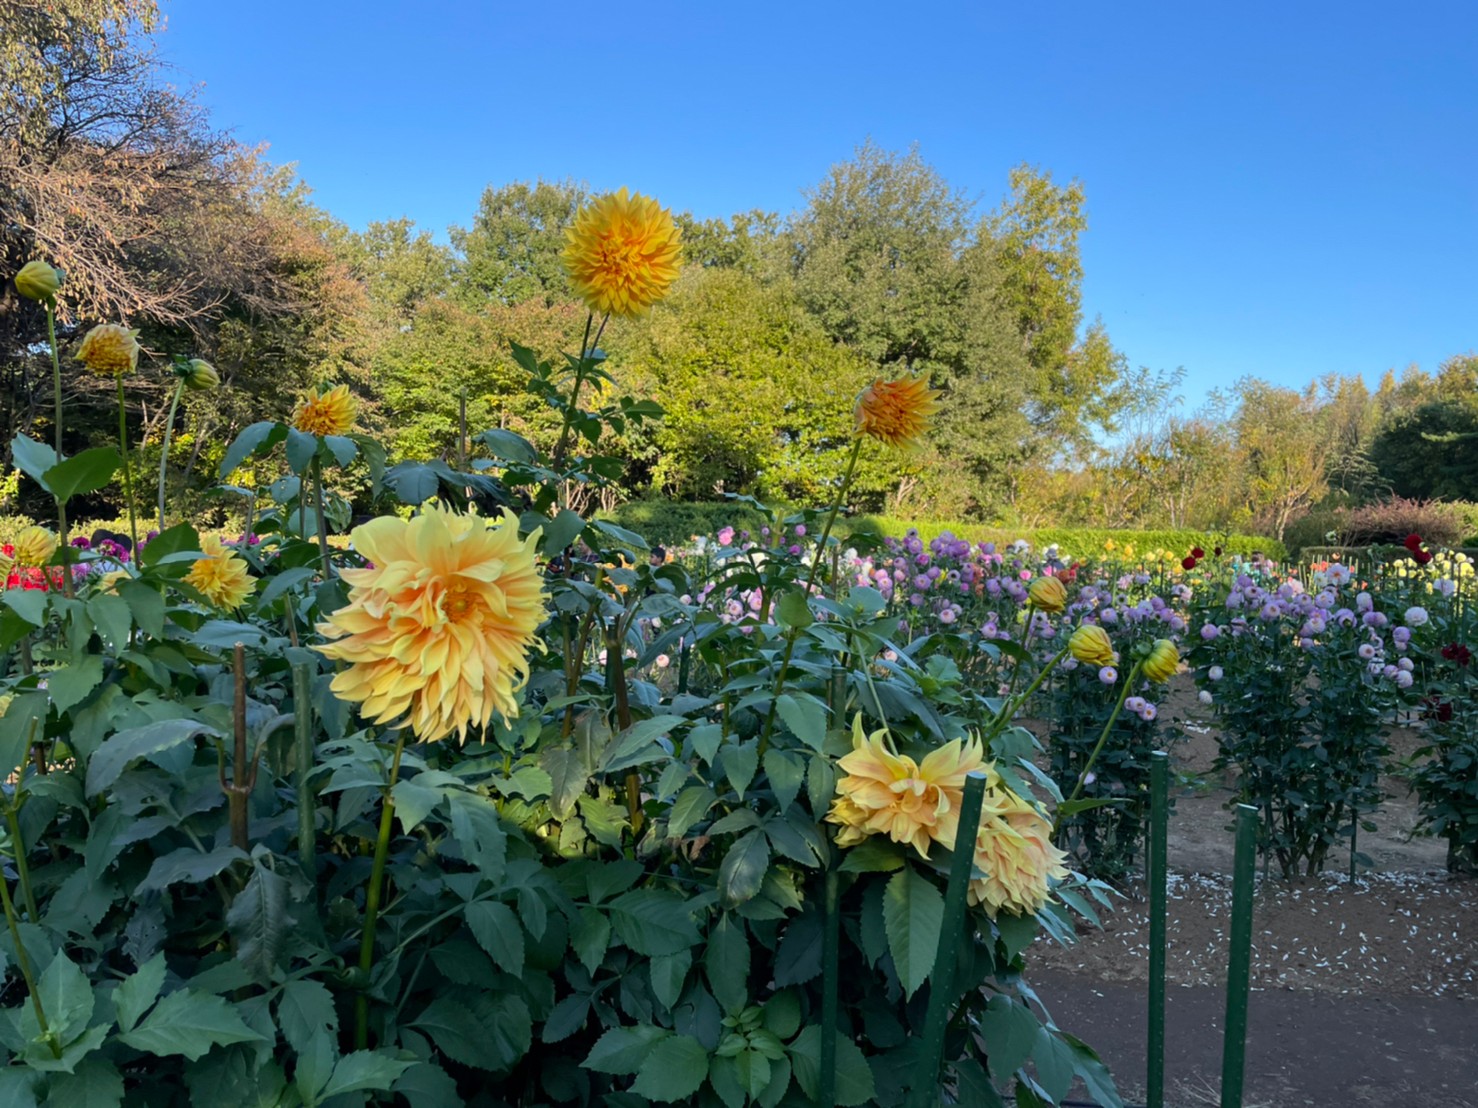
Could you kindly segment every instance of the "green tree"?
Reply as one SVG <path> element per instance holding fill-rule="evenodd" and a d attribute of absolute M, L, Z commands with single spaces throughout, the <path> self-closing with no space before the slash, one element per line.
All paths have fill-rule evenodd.
<path fill-rule="evenodd" d="M 1238 406 L 1233 421 L 1246 482 L 1245 505 L 1261 531 L 1281 540 L 1289 523 L 1316 503 L 1328 491 L 1327 462 L 1331 452 L 1320 417 L 1320 406 L 1312 386 L 1303 393 L 1248 377 L 1238 382 L 1235 390 Z"/>
<path fill-rule="evenodd" d="M 560 259 L 565 243 L 565 232 L 588 195 L 588 188 L 572 181 L 550 182 L 541 179 L 533 183 L 519 182 L 485 190 L 470 228 L 452 227 L 450 240 L 461 256 L 456 272 L 457 293 L 465 302 L 480 303 L 490 300 L 512 305 L 536 298 L 548 306 L 571 298 L 571 290 Z"/>

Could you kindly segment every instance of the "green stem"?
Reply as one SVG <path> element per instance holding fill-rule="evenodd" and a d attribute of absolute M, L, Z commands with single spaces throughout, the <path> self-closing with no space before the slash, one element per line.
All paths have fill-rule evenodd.
<path fill-rule="evenodd" d="M 387 785 L 383 800 L 381 817 L 370 879 L 366 895 L 365 919 L 359 958 L 360 990 L 355 999 L 355 1043 L 358 1050 L 368 1049 L 368 1027 L 369 999 L 367 991 L 369 974 L 373 964 L 375 930 L 381 901 L 383 882 L 394 816 L 392 792 L 398 778 L 398 772 L 405 741 L 405 733 L 403 729 L 398 734 Z"/>
<path fill-rule="evenodd" d="M 1029 600 L 1025 614 L 1025 625 L 1022 646 L 1023 652 L 1027 652 L 1029 657 L 1029 648 L 1031 640 L 1033 627 L 1033 617 L 1036 609 L 1033 601 Z M 1007 690 L 1008 700 L 1012 697 L 1017 679 L 1021 670 L 1023 662 L 1019 660 L 1013 665 L 1010 683 Z"/>
<path fill-rule="evenodd" d="M 316 880 L 316 836 L 315 803 L 310 780 L 314 756 L 313 728 L 314 724 L 311 700 L 312 677 L 308 663 L 297 663 L 292 666 L 295 737 L 295 787 L 298 812 L 298 849 L 300 865 L 310 882 Z"/>
<path fill-rule="evenodd" d="M 165 528 L 166 489 L 167 467 L 173 428 L 179 402 L 185 387 L 185 381 L 181 378 L 173 396 L 164 430 L 159 476 L 157 526 L 161 533 Z"/>
<path fill-rule="evenodd" d="M 326 520 L 326 502 L 321 460 L 316 454 L 311 463 L 311 467 L 317 506 L 317 528 L 323 575 L 326 583 L 331 577 L 331 569 Z"/>
<path fill-rule="evenodd" d="M 18 820 L 17 805 L 6 805 L 6 819 L 9 828 L 18 877 L 30 922 L 39 923 L 39 914 L 31 883 L 25 845 Z"/>
<path fill-rule="evenodd" d="M 855 441 L 836 496 L 829 511 L 807 579 L 804 594 L 808 600 L 834 523 L 851 483 L 862 445 L 862 440 L 859 436 Z M 767 750 L 772 735 L 778 707 L 778 698 L 783 690 L 786 675 L 801 628 L 790 628 L 787 633 L 784 653 L 772 689 L 771 700 L 763 732 L 757 748 L 757 753 L 761 758 Z"/>
<path fill-rule="evenodd" d="M 61 377 L 54 322 L 54 303 L 49 299 L 45 304 L 51 355 L 53 366 L 53 377 L 55 413 L 55 451 L 58 463 L 63 460 L 63 399 Z M 59 543 L 62 559 L 64 595 L 70 599 L 74 596 L 74 587 L 70 570 L 70 546 L 65 501 L 56 499 L 59 530 Z"/>
<path fill-rule="evenodd" d="M 1106 742 L 1108 736 L 1122 709 L 1129 692 L 1143 665 L 1142 661 L 1135 664 L 1125 681 L 1114 710 L 1106 723 L 1088 760 L 1078 777 L 1075 787 L 1065 803 L 1070 804 L 1080 796 L 1088 775 Z M 1060 812 L 1058 818 L 1054 823 L 1054 835 L 1061 820 Z"/>
<path fill-rule="evenodd" d="M 987 745 L 1031 698 L 1059 662 L 1066 656 L 1070 649 L 1070 642 L 1047 662 L 1025 691 L 1018 697 L 1009 698 L 992 722 L 984 740 Z"/>
<path fill-rule="evenodd" d="M 52 1034 L 36 984 L 29 956 L 23 944 L 19 930 L 15 908 L 5 879 L 0 875 L 0 904 L 3 908 L 16 952 L 17 964 L 20 969 L 33 1005 L 40 1033 L 46 1039 L 55 1059 L 61 1057 L 60 1045 Z"/>
<path fill-rule="evenodd" d="M 593 318 L 593 312 L 588 312 L 584 335 L 582 339 L 580 356 L 577 362 L 574 382 L 569 402 L 565 409 L 561 432 L 551 459 L 551 469 L 558 473 L 563 462 L 578 396 L 587 366 L 587 349 Z"/>
<path fill-rule="evenodd" d="M 123 464 L 125 495 L 127 501 L 132 547 L 132 557 L 136 565 L 139 554 L 139 549 L 131 466 L 127 438 L 125 389 L 121 373 L 116 375 L 119 410 L 119 438 Z"/>

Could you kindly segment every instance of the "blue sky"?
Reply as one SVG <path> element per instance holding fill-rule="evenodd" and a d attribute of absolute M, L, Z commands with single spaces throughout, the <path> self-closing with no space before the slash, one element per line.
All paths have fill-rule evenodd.
<path fill-rule="evenodd" d="M 1296 386 L 1326 372 L 1379 374 L 1478 347 L 1478 5 L 1470 1 L 1204 4 L 1059 0 L 1055 3 L 791 3 L 533 4 L 311 0 L 166 0 L 161 50 L 182 85 L 198 83 L 216 124 L 298 168 L 322 205 L 351 225 L 404 215 L 437 232 L 469 221 L 483 187 L 520 179 L 576 177 L 602 190 L 627 185 L 705 217 L 758 207 L 788 213 L 803 203 L 803 192 L 867 138 L 900 151 L 912 144 L 955 186 L 993 206 L 1004 192 L 1009 168 L 1025 161 L 1085 184 L 1091 225 L 1083 241 L 1084 302 L 1134 365 L 1187 369 L 1187 401 L 1249 374 Z"/>

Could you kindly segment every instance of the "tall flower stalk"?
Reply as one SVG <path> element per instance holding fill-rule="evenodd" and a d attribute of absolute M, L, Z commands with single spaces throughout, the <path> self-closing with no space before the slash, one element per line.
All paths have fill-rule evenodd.
<path fill-rule="evenodd" d="M 57 463 L 63 460 L 64 409 L 60 366 L 55 327 L 56 294 L 63 282 L 63 274 L 48 264 L 40 261 L 31 261 L 16 274 L 15 283 L 20 295 L 41 303 L 46 316 L 49 347 L 53 371 L 54 421 L 55 452 Z M 60 498 L 56 498 L 58 531 L 62 556 L 63 582 L 64 593 L 69 599 L 75 594 L 70 569 L 70 546 L 65 502 Z"/>
<path fill-rule="evenodd" d="M 355 998 L 355 1046 L 357 1050 L 368 1049 L 369 998 L 367 991 L 370 973 L 373 966 L 375 931 L 382 898 L 385 871 L 395 811 L 393 795 L 405 742 L 405 730 L 398 731 L 387 782 L 382 799 L 382 809 L 369 883 L 367 887 L 365 913 L 358 964 L 360 989 Z"/>

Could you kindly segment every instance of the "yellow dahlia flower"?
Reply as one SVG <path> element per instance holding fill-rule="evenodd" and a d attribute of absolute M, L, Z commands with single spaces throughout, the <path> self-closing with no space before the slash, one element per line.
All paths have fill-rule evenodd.
<path fill-rule="evenodd" d="M 487 727 L 495 711 L 508 719 L 519 715 L 515 693 L 529 677 L 527 656 L 546 611 L 542 579 L 534 561 L 539 532 L 520 541 L 517 518 L 507 511 L 500 521 L 456 513 L 435 504 L 411 520 L 383 516 L 353 530 L 353 546 L 372 565 L 342 572 L 350 588 L 349 603 L 318 626 L 320 632 L 334 641 L 315 648 L 331 658 L 351 664 L 334 678 L 331 689 L 343 699 L 361 703 L 361 713 L 379 723 L 408 723 L 421 741 L 438 741 L 455 731 L 464 742 L 470 726 Z"/>
<path fill-rule="evenodd" d="M 583 209 L 567 232 L 563 260 L 575 292 L 595 314 L 637 316 L 665 296 L 679 272 L 681 257 L 680 232 L 667 209 L 663 209 L 656 200 L 623 189 L 599 198 Z"/>
<path fill-rule="evenodd" d="M 977 836 L 974 866 L 984 875 L 971 881 L 967 897 L 969 903 L 982 905 L 992 919 L 1002 910 L 1016 914 L 1030 914 L 1040 909 L 1047 901 L 1054 881 L 1068 877 L 1064 853 L 1051 843 L 1051 824 L 1029 804 L 1013 792 L 993 773 L 992 787 L 987 791 L 987 812 Z"/>
<path fill-rule="evenodd" d="M 57 538 L 50 530 L 38 525 L 32 525 L 19 532 L 14 539 L 14 563 L 24 567 L 36 567 L 48 565 L 57 550 Z"/>
<path fill-rule="evenodd" d="M 136 370 L 140 349 L 136 336 L 139 332 L 114 324 L 99 324 L 86 333 L 75 358 L 97 374 L 118 376 Z"/>
<path fill-rule="evenodd" d="M 1084 624 L 1075 630 L 1069 640 L 1069 651 L 1078 662 L 1097 667 L 1117 664 L 1118 656 L 1112 646 L 1110 638 L 1100 625 Z"/>
<path fill-rule="evenodd" d="M 910 450 L 918 448 L 920 437 L 928 430 L 932 416 L 940 409 L 936 399 L 942 393 L 928 389 L 926 377 L 918 376 L 889 381 L 878 379 L 859 396 L 854 413 L 856 434 L 870 436 L 890 446 Z"/>
<path fill-rule="evenodd" d="M 839 825 L 841 829 L 835 835 L 836 846 L 844 848 L 856 845 L 864 840 L 868 834 L 865 827 L 869 813 L 847 796 L 837 796 L 826 818 L 827 822 Z"/>
<path fill-rule="evenodd" d="M 1067 592 L 1060 580 L 1054 576 L 1042 576 L 1033 580 L 1028 589 L 1028 597 L 1038 610 L 1049 613 L 1059 613 L 1065 608 L 1067 601 Z"/>
<path fill-rule="evenodd" d="M 866 736 L 860 714 L 854 718 L 853 751 L 839 760 L 838 766 L 848 774 L 837 783 L 837 792 L 848 804 L 834 806 L 827 820 L 868 833 L 885 833 L 894 841 L 911 845 L 926 859 L 931 841 L 953 848 L 966 774 L 983 766 L 982 751 L 979 741 L 954 740 L 929 753 L 921 762 L 891 753 L 884 744 L 885 730 Z"/>
<path fill-rule="evenodd" d="M 351 396 L 347 385 L 341 385 L 325 392 L 310 391 L 299 400 L 292 414 L 291 423 L 298 431 L 319 436 L 347 434 L 353 427 L 358 408 L 358 401 Z"/>
<path fill-rule="evenodd" d="M 96 579 L 93 588 L 96 593 L 116 594 L 119 585 L 132 579 L 132 575 L 125 569 L 117 569 L 103 574 Z"/>
<path fill-rule="evenodd" d="M 63 274 L 49 264 L 39 260 L 30 261 L 16 274 L 15 281 L 17 290 L 23 297 L 40 302 L 48 302 L 53 300 L 63 281 Z"/>
<path fill-rule="evenodd" d="M 1168 681 L 1179 669 L 1180 659 L 1177 647 L 1171 640 L 1159 639 L 1153 645 L 1151 652 L 1143 664 L 1143 674 L 1154 682 L 1161 683 Z"/>
<path fill-rule="evenodd" d="M 250 577 L 247 563 L 233 550 L 227 549 L 219 537 L 208 535 L 201 538 L 202 557 L 195 560 L 183 580 L 204 595 L 213 605 L 225 609 L 234 609 L 241 606 L 254 589 L 254 580 Z"/>

